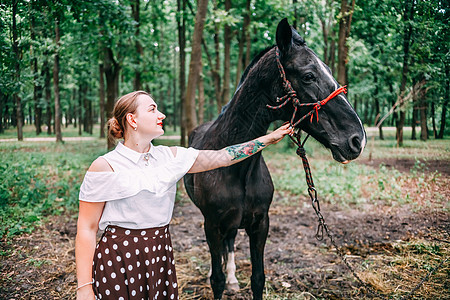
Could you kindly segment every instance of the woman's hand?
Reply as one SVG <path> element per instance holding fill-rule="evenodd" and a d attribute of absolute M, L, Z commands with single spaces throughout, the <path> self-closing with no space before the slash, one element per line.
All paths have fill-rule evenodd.
<path fill-rule="evenodd" d="M 92 285 L 87 285 L 77 290 L 77 300 L 95 300 L 95 296 L 93 290 Z"/>
<path fill-rule="evenodd" d="M 267 135 L 266 136 L 267 140 L 266 144 L 275 144 L 282 140 L 287 134 L 291 134 L 295 131 L 294 130 L 289 123 L 283 125 L 274 131 Z"/>

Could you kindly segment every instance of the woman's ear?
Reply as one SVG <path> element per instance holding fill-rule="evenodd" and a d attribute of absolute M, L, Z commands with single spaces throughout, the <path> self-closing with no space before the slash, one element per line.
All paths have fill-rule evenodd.
<path fill-rule="evenodd" d="M 134 115 L 131 113 L 127 113 L 126 118 L 127 122 L 131 127 L 131 129 L 132 127 L 135 131 L 137 127 L 137 123 L 136 123 Z"/>

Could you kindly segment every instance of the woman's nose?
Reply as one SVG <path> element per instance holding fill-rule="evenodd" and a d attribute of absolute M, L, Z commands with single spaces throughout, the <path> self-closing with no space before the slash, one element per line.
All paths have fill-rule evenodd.
<path fill-rule="evenodd" d="M 162 113 L 160 113 L 159 119 L 164 120 L 166 117 L 167 116 Z"/>

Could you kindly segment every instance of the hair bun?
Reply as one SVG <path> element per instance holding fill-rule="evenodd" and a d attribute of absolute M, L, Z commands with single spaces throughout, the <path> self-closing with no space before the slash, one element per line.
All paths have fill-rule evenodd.
<path fill-rule="evenodd" d="M 120 125 L 118 121 L 115 117 L 112 117 L 112 118 L 108 120 L 107 126 L 108 128 L 108 132 L 109 136 L 114 138 L 115 139 L 119 139 L 123 138 L 123 133 L 124 133 L 123 129 Z"/>

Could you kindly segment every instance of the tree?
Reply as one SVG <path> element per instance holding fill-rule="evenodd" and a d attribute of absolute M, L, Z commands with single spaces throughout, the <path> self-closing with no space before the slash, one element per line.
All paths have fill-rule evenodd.
<path fill-rule="evenodd" d="M 180 125 L 181 145 L 184 146 L 187 144 L 186 135 L 186 128 L 185 124 L 186 122 L 184 114 L 186 110 L 185 105 L 186 101 L 185 84 L 186 80 L 185 75 L 186 53 L 185 55 L 186 41 L 186 20 L 185 16 L 186 6 L 186 0 L 177 0 L 177 22 L 178 32 L 179 54 L 179 87 L 181 108 L 180 113 Z"/>
<path fill-rule="evenodd" d="M 191 132 L 197 124 L 195 109 L 195 93 L 198 83 L 200 73 L 201 63 L 201 43 L 202 39 L 205 20 L 207 9 L 208 0 L 199 0 L 198 3 L 194 29 L 192 41 L 192 48 L 190 64 L 189 71 L 188 82 L 186 92 L 185 104 L 186 124 L 185 123 L 187 135 Z"/>
<path fill-rule="evenodd" d="M 408 76 L 409 58 L 409 52 L 411 43 L 412 27 L 412 22 L 414 14 L 414 0 L 404 0 L 403 22 L 404 26 L 403 37 L 403 64 L 402 71 L 400 88 L 399 92 L 400 104 L 399 106 L 400 114 L 399 120 L 397 121 L 396 128 L 396 135 L 397 143 L 398 147 L 403 145 L 403 129 L 405 122 L 406 113 L 405 108 L 405 103 L 404 98 L 406 89 L 406 85 Z"/>
<path fill-rule="evenodd" d="M 350 36 L 350 31 L 353 13 L 355 5 L 355 0 L 353 0 L 350 7 L 347 0 L 341 0 L 341 7 L 339 23 L 339 29 L 338 52 L 338 76 L 337 81 L 342 85 L 348 85 L 348 70 L 347 66 L 348 62 L 348 54 L 349 48 L 347 44 L 348 37 Z"/>
<path fill-rule="evenodd" d="M 19 141 L 23 141 L 23 123 L 22 106 L 22 102 L 21 98 L 19 94 L 20 88 L 20 63 L 22 54 L 22 50 L 19 48 L 18 35 L 17 20 L 16 20 L 18 12 L 18 0 L 14 0 L 11 2 L 12 8 L 12 48 L 14 53 L 15 85 L 15 91 L 13 95 L 14 100 L 15 104 L 17 125 L 17 136 Z"/>
<path fill-rule="evenodd" d="M 55 126 L 56 142 L 62 142 L 61 121 L 61 114 L 62 116 L 60 102 L 59 77 L 59 73 L 60 67 L 59 61 L 60 35 L 59 17 L 56 13 L 55 20 L 55 45 L 56 43 L 55 52 L 54 63 L 53 74 L 53 78 L 55 109 Z"/>

